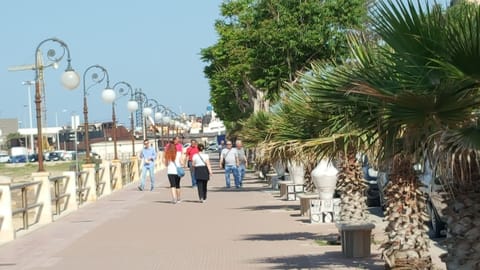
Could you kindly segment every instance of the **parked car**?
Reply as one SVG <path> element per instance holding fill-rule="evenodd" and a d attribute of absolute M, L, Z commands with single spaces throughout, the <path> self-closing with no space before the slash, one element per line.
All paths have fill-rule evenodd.
<path fill-rule="evenodd" d="M 28 157 L 29 162 L 37 162 L 38 160 L 38 154 L 30 154 Z"/>
<path fill-rule="evenodd" d="M 204 150 L 207 152 L 218 152 L 218 145 L 214 144 L 207 146 L 208 147 Z"/>
<path fill-rule="evenodd" d="M 23 163 L 27 162 L 27 157 L 24 155 L 17 155 L 15 156 L 10 156 L 9 161 L 7 162 L 12 163 Z"/>
<path fill-rule="evenodd" d="M 435 238 L 446 236 L 446 222 L 442 212 L 447 206 L 444 202 L 443 197 L 445 190 L 440 180 L 436 175 L 435 170 L 430 167 L 427 161 L 423 166 L 419 164 L 415 165 L 414 170 L 418 173 L 418 177 L 422 184 L 421 190 L 424 191 L 427 197 L 427 213 L 430 219 L 429 226 L 430 224 L 430 235 Z M 385 199 L 383 191 L 388 182 L 387 172 L 379 172 L 377 179 L 378 189 L 379 187 L 380 202 L 381 206 L 385 208 Z"/>
<path fill-rule="evenodd" d="M 443 214 L 443 210 L 447 207 L 446 203 L 444 201 L 443 196 L 447 194 L 442 184 L 440 179 L 437 175 L 435 169 L 432 169 L 428 161 L 426 161 L 424 166 L 418 166 L 419 178 L 423 185 L 422 190 L 426 193 L 427 197 L 427 213 L 430 217 L 431 237 L 439 237 L 446 236 L 446 225 L 445 218 Z"/>
<path fill-rule="evenodd" d="M 57 152 L 50 152 L 48 155 L 48 161 L 57 161 L 61 160 L 61 154 Z"/>
<path fill-rule="evenodd" d="M 4 154 L 0 154 L 0 163 L 6 163 L 8 162 L 10 157 L 8 156 L 10 155 Z"/>

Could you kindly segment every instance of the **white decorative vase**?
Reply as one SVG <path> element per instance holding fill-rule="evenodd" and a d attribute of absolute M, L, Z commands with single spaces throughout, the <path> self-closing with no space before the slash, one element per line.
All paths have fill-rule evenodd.
<path fill-rule="evenodd" d="M 311 173 L 312 180 L 319 194 L 319 198 L 322 200 L 328 200 L 332 199 L 336 188 L 337 176 L 338 170 L 334 167 L 332 163 L 326 160 L 321 160 Z"/>
<path fill-rule="evenodd" d="M 289 173 L 289 177 L 292 182 L 297 185 L 305 184 L 304 183 L 304 166 L 302 163 L 289 161 L 287 165 Z"/>
<path fill-rule="evenodd" d="M 285 166 L 280 162 L 276 162 L 274 165 L 275 172 L 277 173 L 277 177 L 279 178 L 285 175 Z"/>

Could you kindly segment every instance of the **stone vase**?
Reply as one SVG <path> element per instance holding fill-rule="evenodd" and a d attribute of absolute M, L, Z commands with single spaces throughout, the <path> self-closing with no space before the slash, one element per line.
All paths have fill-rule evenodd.
<path fill-rule="evenodd" d="M 337 176 L 338 171 L 331 162 L 325 160 L 321 160 L 311 173 L 312 180 L 315 186 L 321 200 L 328 200 L 333 199 L 334 193 L 336 188 Z"/>
<path fill-rule="evenodd" d="M 276 174 L 277 172 L 277 177 L 280 178 L 284 176 L 285 174 L 285 167 L 282 162 L 277 162 L 273 164 Z"/>
<path fill-rule="evenodd" d="M 299 185 L 303 185 L 304 183 L 304 166 L 302 163 L 289 161 L 287 165 L 287 166 L 289 173 L 289 178 L 294 184 Z"/>

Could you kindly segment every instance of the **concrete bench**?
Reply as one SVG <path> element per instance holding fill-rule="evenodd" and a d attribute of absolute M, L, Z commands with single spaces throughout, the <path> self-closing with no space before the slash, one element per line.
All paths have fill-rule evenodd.
<path fill-rule="evenodd" d="M 310 214 L 310 200 L 313 199 L 319 199 L 319 194 L 317 193 L 305 193 L 301 194 L 298 194 L 297 197 L 299 198 L 300 202 L 300 212 L 301 216 L 309 216 Z"/>
<path fill-rule="evenodd" d="M 286 196 L 287 192 L 287 185 L 289 184 L 293 184 L 293 181 L 281 180 L 283 181 L 278 181 L 277 183 L 279 187 L 280 191 L 280 197 L 282 197 L 282 198 Z"/>
<path fill-rule="evenodd" d="M 357 258 L 366 257 L 371 255 L 371 232 L 375 225 L 371 223 L 337 223 L 336 226 L 339 230 L 341 237 L 342 252 L 345 257 L 350 258 Z"/>
<path fill-rule="evenodd" d="M 304 185 L 302 184 L 294 184 L 293 181 L 278 181 L 278 185 L 280 186 L 280 197 L 288 201 L 297 200 L 297 195 L 301 194 L 299 193 L 304 193 Z"/>

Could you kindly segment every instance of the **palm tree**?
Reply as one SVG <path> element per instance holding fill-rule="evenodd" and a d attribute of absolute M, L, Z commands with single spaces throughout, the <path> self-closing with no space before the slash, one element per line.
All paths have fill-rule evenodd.
<path fill-rule="evenodd" d="M 452 11 L 445 13 L 437 7 L 433 9 L 423 8 L 418 2 L 416 6 L 411 2 L 404 4 L 387 0 L 376 5 L 373 14 L 373 27 L 384 42 L 385 46 L 373 46 L 363 43 L 361 39 L 352 39 L 352 60 L 342 66 L 327 67 L 320 64 L 307 79 L 306 88 L 310 89 L 312 100 L 332 109 L 339 108 L 348 112 L 334 121 L 373 133 L 378 146 L 377 155 L 390 172 L 390 182 L 386 191 L 388 198 L 387 203 L 386 218 L 389 222 L 387 229 L 388 236 L 383 253 L 388 266 L 393 269 L 431 269 L 425 222 L 425 198 L 419 188 L 418 178 L 413 169 L 413 164 L 420 162 L 427 156 L 449 156 L 452 163 L 447 166 L 442 162 L 433 165 L 462 192 L 461 210 L 470 205 L 479 194 L 473 189 L 477 174 L 472 173 L 477 167 L 478 155 L 471 154 L 478 149 L 477 116 L 475 110 L 479 107 L 478 80 L 479 70 L 476 66 L 476 60 L 480 59 L 479 33 L 480 9 L 462 6 L 464 12 Z M 475 269 L 479 260 L 469 252 L 480 239 L 473 237 L 470 242 L 459 248 L 460 241 L 452 241 L 446 261 L 450 269 Z M 457 230 L 459 237 L 473 230 L 473 222 L 468 223 L 458 209 L 451 209 L 452 220 L 462 220 L 469 225 Z M 459 198 L 451 188 L 452 207 Z M 458 188 L 460 182 L 471 185 L 463 185 L 464 189 Z"/>

